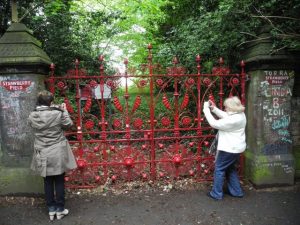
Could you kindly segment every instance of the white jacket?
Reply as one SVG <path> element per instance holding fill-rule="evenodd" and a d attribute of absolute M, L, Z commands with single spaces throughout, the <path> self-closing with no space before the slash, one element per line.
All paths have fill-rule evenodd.
<path fill-rule="evenodd" d="M 215 119 L 212 115 L 209 108 L 206 104 L 203 109 L 206 118 L 211 127 L 219 130 L 218 139 L 218 144 L 217 149 L 223 151 L 233 153 L 242 153 L 246 148 L 246 138 L 245 133 L 246 121 L 246 117 L 244 113 L 225 112 L 221 110 L 216 107 L 213 108 L 212 112 L 217 115 L 220 119 Z"/>

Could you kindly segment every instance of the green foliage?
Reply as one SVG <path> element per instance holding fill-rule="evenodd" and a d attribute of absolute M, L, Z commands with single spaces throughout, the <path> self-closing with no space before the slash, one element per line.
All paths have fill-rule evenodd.
<path fill-rule="evenodd" d="M 108 67 L 115 66 L 122 62 L 124 57 L 128 57 L 131 66 L 135 66 L 146 61 L 147 53 L 146 48 L 148 43 L 152 43 L 155 61 L 167 66 L 171 65 L 173 56 L 177 56 L 181 63 L 191 71 L 196 69 L 195 58 L 198 53 L 202 56 L 202 62 L 208 62 L 202 66 L 204 72 L 209 72 L 212 66 L 221 55 L 232 68 L 240 59 L 240 55 L 247 43 L 251 43 L 257 39 L 261 28 L 267 25 L 271 28 L 270 38 L 273 42 L 273 48 L 270 54 L 283 49 L 299 50 L 300 46 L 299 29 L 299 22 L 300 0 L 200 0 L 90 0 L 23 0 L 18 2 L 19 17 L 23 23 L 33 30 L 36 37 L 43 43 L 43 47 L 57 67 L 57 73 L 62 73 L 74 66 L 72 62 L 77 58 L 81 61 L 81 65 L 89 69 L 88 73 L 97 73 L 98 69 L 97 57 L 101 54 L 105 55 L 106 61 L 111 62 Z M 0 36 L 8 28 L 11 15 L 10 0 L 2 0 L 0 4 Z"/>
<path fill-rule="evenodd" d="M 203 61 L 213 62 L 221 56 L 228 60 L 228 65 L 233 66 L 237 63 L 244 48 L 246 43 L 250 43 L 256 39 L 261 29 L 266 25 L 271 27 L 271 38 L 274 48 L 271 53 L 283 48 L 292 49 L 299 49 L 300 38 L 299 37 L 299 23 L 300 17 L 298 13 L 300 10 L 299 6 L 300 0 L 289 1 L 281 0 L 272 1 L 266 0 L 259 1 L 245 0 L 224 0 L 214 1 L 206 0 L 202 1 L 192 0 L 170 0 L 168 5 L 164 8 L 164 12 L 168 15 L 166 22 L 161 24 L 160 31 L 157 35 L 161 41 L 159 46 L 158 53 L 159 60 L 168 65 L 169 61 L 166 61 L 170 54 L 177 55 L 183 65 L 187 66 L 189 70 L 194 70 L 196 66 L 194 62 L 195 56 L 199 53 L 202 57 Z"/>
<path fill-rule="evenodd" d="M 10 5 L 10 1 L 8 0 L 2 0 L 4 1 L 0 1 L 0 37 L 4 34 L 8 27 L 8 24 L 10 20 L 11 14 Z"/>
<path fill-rule="evenodd" d="M 76 58 L 80 60 L 82 66 L 89 68 L 90 73 L 96 72 L 98 66 L 97 62 L 97 58 L 100 54 L 104 54 L 107 61 L 112 62 L 110 66 L 120 63 L 126 56 L 133 67 L 145 61 L 147 52 L 146 49 L 148 43 L 156 44 L 154 33 L 158 28 L 158 24 L 163 22 L 165 14 L 159 9 L 169 1 L 161 0 L 134 0 L 130 1 L 124 0 L 86 0 L 82 1 L 74 0 L 27 0 L 18 2 L 19 17 L 24 24 L 34 31 L 34 35 L 43 42 L 43 48 L 56 65 L 56 73 L 60 74 L 74 67 L 73 63 Z M 1 17 L 1 25 L 0 36 L 8 28 L 11 16 L 10 1 L 6 0 L 0 3 Z M 119 62 L 114 62 L 110 59 L 111 57 Z"/>
<path fill-rule="evenodd" d="M 75 1 L 65 1 L 57 0 L 55 1 L 48 1 L 33 14 L 33 19 L 29 18 L 27 23 L 32 27 L 35 32 L 35 35 L 44 42 L 44 49 L 56 65 L 56 73 L 63 73 L 70 69 L 74 68 L 73 61 L 78 58 L 81 63 L 81 67 L 84 67 L 88 69 L 90 73 L 94 73 L 98 71 L 97 56 L 102 53 L 97 47 L 101 41 L 107 38 L 106 34 L 109 34 L 106 27 L 112 22 L 113 18 L 114 17 L 104 12 L 99 12 L 87 11 Z"/>

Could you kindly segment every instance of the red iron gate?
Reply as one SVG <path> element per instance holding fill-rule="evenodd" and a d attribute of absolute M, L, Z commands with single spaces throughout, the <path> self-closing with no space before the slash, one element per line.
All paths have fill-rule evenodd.
<path fill-rule="evenodd" d="M 51 92 L 59 95 L 66 104 L 75 124 L 73 128 L 66 133 L 76 157 L 78 165 L 77 169 L 66 175 L 66 183 L 69 188 L 91 188 L 96 187 L 110 179 L 115 182 L 142 180 L 171 179 L 185 177 L 193 177 L 196 181 L 212 180 L 214 164 L 214 157 L 208 154 L 207 149 L 214 136 L 214 131 L 207 123 L 203 116 L 202 110 L 203 102 L 211 98 L 222 110 L 223 100 L 229 96 L 234 95 L 239 96 L 245 105 L 245 80 L 244 63 L 241 61 L 241 74 L 231 74 L 228 68 L 223 66 L 223 60 L 220 59 L 219 66 L 214 67 L 211 74 L 201 74 L 200 56 L 196 57 L 195 74 L 187 74 L 184 68 L 179 66 L 176 57 L 173 61 L 173 66 L 164 70 L 157 64 L 152 63 L 151 45 L 149 45 L 148 64 L 142 65 L 139 71 L 127 68 L 128 62 L 124 62 L 126 69 L 124 74 L 107 75 L 104 70 L 103 57 L 99 56 L 100 70 L 98 75 L 87 75 L 84 69 L 79 68 L 79 63 L 76 59 L 74 70 L 70 70 L 65 76 L 54 76 L 54 65 L 51 66 L 51 74 L 47 81 L 48 87 Z M 129 91 L 133 86 L 137 92 Z M 120 84 L 122 80 L 124 84 L 122 88 Z M 129 86 L 130 81 L 133 85 Z"/>

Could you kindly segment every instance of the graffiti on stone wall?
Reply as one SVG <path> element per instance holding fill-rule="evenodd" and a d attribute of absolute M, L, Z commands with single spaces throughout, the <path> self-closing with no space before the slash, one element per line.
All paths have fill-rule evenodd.
<path fill-rule="evenodd" d="M 264 72 L 266 81 L 270 84 L 273 85 L 281 85 L 285 83 L 285 81 L 287 81 L 292 77 L 290 76 L 294 76 L 294 72 L 293 71 L 281 70 L 267 70 L 265 71 Z"/>
<path fill-rule="evenodd" d="M 284 154 L 288 152 L 288 150 L 289 146 L 283 143 L 279 144 L 281 143 L 270 143 L 272 144 L 267 144 L 263 147 L 262 152 L 265 155 L 282 154 Z"/>
<path fill-rule="evenodd" d="M 272 161 L 274 162 L 257 163 L 255 163 L 255 167 L 261 169 L 267 169 L 267 171 L 270 171 L 270 169 L 275 168 L 281 168 L 281 171 L 286 174 L 294 173 L 294 169 L 293 165 L 291 161 Z M 276 174 L 277 176 L 279 175 L 277 174 Z"/>
<path fill-rule="evenodd" d="M 263 108 L 264 133 L 267 144 L 263 149 L 263 153 L 268 155 L 273 154 L 283 154 L 288 152 L 288 146 L 292 144 L 292 138 L 289 130 L 289 126 L 291 121 L 291 105 L 292 90 L 294 78 L 294 71 L 282 70 L 269 70 L 264 72 L 264 78 L 260 84 L 260 93 L 263 98 L 262 106 Z"/>
<path fill-rule="evenodd" d="M 27 143 L 29 140 L 28 133 L 27 118 L 29 109 L 28 102 L 29 97 L 35 88 L 35 81 L 31 80 L 30 76 L 24 77 L 19 77 L 15 75 L 9 76 L 0 76 L 0 107 L 1 135 L 1 140 L 7 154 L 13 156 L 17 155 L 24 154 L 24 143 Z"/>

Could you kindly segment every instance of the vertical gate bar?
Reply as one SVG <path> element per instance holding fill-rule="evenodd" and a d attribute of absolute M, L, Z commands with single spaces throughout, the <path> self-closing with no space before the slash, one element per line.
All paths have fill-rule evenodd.
<path fill-rule="evenodd" d="M 201 66 L 200 61 L 201 63 L 201 59 L 200 55 L 198 55 L 196 56 L 197 68 L 197 129 L 197 135 L 200 136 L 202 135 L 202 129 L 201 124 L 202 120 L 201 115 L 201 93 Z M 200 163 L 202 150 L 202 142 L 199 138 L 198 140 L 197 155 L 197 171 L 200 171 L 201 169 Z"/>
<path fill-rule="evenodd" d="M 174 136 L 176 137 L 175 142 L 175 153 L 178 154 L 179 152 L 179 135 L 180 137 L 179 130 L 179 120 L 178 103 L 179 99 L 178 86 L 178 78 L 179 68 L 177 67 L 178 61 L 177 57 L 174 57 L 173 61 L 174 67 L 172 75 L 173 75 L 174 79 L 174 110 L 175 108 L 174 117 Z"/>
<path fill-rule="evenodd" d="M 127 145 L 129 146 L 131 145 L 130 138 L 131 138 L 130 131 L 130 123 L 129 110 L 129 106 L 128 99 L 129 101 L 128 84 L 128 60 L 126 59 L 124 60 L 125 70 L 125 92 L 124 96 L 125 100 L 125 127 L 126 131 L 125 138 L 128 140 Z M 132 148 L 127 148 L 130 149 Z"/>
<path fill-rule="evenodd" d="M 125 102 L 125 109 L 124 113 L 125 121 L 125 139 L 127 139 L 126 153 L 127 155 L 131 155 L 132 151 L 130 147 L 131 144 L 130 139 L 130 125 L 129 110 L 129 106 L 128 101 L 129 97 L 128 88 L 128 60 L 126 59 L 124 59 L 125 71 L 125 92 L 123 98 L 124 96 Z M 131 179 L 131 168 L 127 167 L 126 166 L 127 172 L 127 181 L 130 181 Z"/>
<path fill-rule="evenodd" d="M 197 123 L 198 127 L 197 132 L 198 135 L 202 135 L 201 120 L 201 113 L 202 109 L 201 102 L 201 67 L 200 63 L 201 59 L 200 55 L 197 55 L 196 59 L 197 65 L 197 90 L 198 94 L 197 99 Z"/>
<path fill-rule="evenodd" d="M 101 146 L 104 146 L 103 151 L 102 149 L 103 154 L 103 158 L 105 162 L 107 162 L 107 154 L 106 150 L 107 142 L 106 137 L 107 139 L 106 128 L 105 114 L 104 95 L 104 64 L 103 66 L 104 57 L 105 56 L 101 55 L 99 57 L 100 66 L 99 71 L 100 69 L 100 80 L 101 106 L 101 137 L 103 141 L 102 143 L 105 143 Z M 108 169 L 106 163 L 103 165 L 104 175 L 104 177 L 107 177 L 108 173 Z"/>
<path fill-rule="evenodd" d="M 50 92 L 54 95 L 55 93 L 55 82 L 54 73 L 55 65 L 52 63 L 51 62 L 50 68 L 51 72 L 50 72 L 49 87 Z"/>
<path fill-rule="evenodd" d="M 156 156 L 155 151 L 154 132 L 154 122 L 155 118 L 154 111 L 154 100 L 153 85 L 154 87 L 153 80 L 153 73 L 152 68 L 153 70 L 152 61 L 152 46 L 150 43 L 148 46 L 148 66 L 149 70 L 150 86 L 150 130 L 151 130 L 150 135 L 150 142 L 151 150 L 150 167 L 151 179 L 154 180 L 155 180 L 156 176 L 156 167 L 155 158 Z"/>
<path fill-rule="evenodd" d="M 81 109 L 81 95 L 79 85 L 79 70 L 78 72 L 79 61 L 77 58 L 75 61 L 75 70 L 76 88 L 76 95 L 77 113 L 77 119 L 76 123 L 77 129 L 77 134 L 78 132 L 77 138 L 79 142 L 79 152 L 81 158 L 83 154 L 82 143 L 83 136 L 82 135 L 82 126 Z"/>
<path fill-rule="evenodd" d="M 99 58 L 100 64 L 100 84 L 101 108 L 101 127 L 102 133 L 101 131 L 101 136 L 104 142 L 106 142 L 106 131 L 105 120 L 105 116 L 104 93 L 104 67 L 103 62 L 104 58 L 102 54 Z"/>
<path fill-rule="evenodd" d="M 245 81 L 246 77 L 245 70 L 245 62 L 242 60 L 240 64 L 241 68 L 241 102 L 245 107 L 246 102 L 245 95 Z"/>
<path fill-rule="evenodd" d="M 218 95 L 219 93 L 220 103 L 219 107 L 222 111 L 223 109 L 223 98 L 224 94 L 223 89 L 223 65 L 224 61 L 222 57 L 219 60 L 220 67 L 219 72 L 217 75 L 220 77 L 220 89 Z"/>

